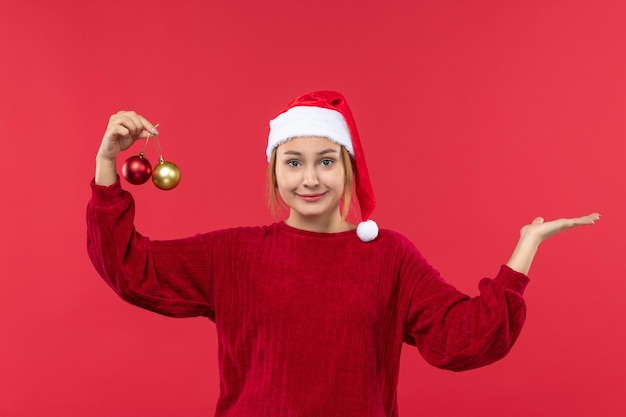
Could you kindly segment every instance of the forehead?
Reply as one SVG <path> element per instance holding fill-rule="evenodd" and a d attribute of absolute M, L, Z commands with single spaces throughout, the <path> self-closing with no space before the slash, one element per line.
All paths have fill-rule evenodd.
<path fill-rule="evenodd" d="M 277 151 L 279 153 L 289 151 L 297 151 L 302 153 L 313 152 L 317 152 L 329 149 L 340 151 L 340 145 L 324 137 L 296 137 L 285 142 L 278 146 Z"/>

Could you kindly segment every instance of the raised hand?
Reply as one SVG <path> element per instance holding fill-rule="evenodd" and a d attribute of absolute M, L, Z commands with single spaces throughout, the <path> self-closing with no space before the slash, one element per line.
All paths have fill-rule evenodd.
<path fill-rule="evenodd" d="M 111 160 L 114 160 L 120 152 L 127 149 L 137 140 L 158 134 L 155 126 L 143 117 L 133 111 L 120 111 L 110 117 L 109 122 L 102 140 L 101 146 L 98 153 L 98 157 Z"/>
<path fill-rule="evenodd" d="M 593 213 L 585 216 L 574 218 L 563 218 L 546 222 L 542 217 L 535 218 L 533 222 L 522 227 L 520 233 L 521 238 L 533 239 L 539 243 L 548 238 L 565 230 L 579 226 L 586 225 L 593 225 L 600 219 L 601 215 L 597 213 Z"/>
<path fill-rule="evenodd" d="M 136 140 L 148 137 L 152 135 L 159 135 L 155 126 L 142 116 L 133 111 L 121 111 L 111 116 L 101 143 L 100 148 L 96 157 L 96 167 L 95 180 L 96 184 L 106 186 L 113 184 L 117 180 L 116 165 L 116 160 L 117 156 L 120 152 L 129 148 Z"/>
<path fill-rule="evenodd" d="M 535 218 L 531 223 L 522 227 L 520 231 L 520 238 L 516 247 L 507 265 L 514 270 L 527 274 L 531 265 L 540 243 L 546 239 L 568 229 L 584 225 L 594 225 L 600 218 L 600 214 L 593 213 L 585 216 L 574 218 L 564 218 L 545 222 L 542 217 Z"/>

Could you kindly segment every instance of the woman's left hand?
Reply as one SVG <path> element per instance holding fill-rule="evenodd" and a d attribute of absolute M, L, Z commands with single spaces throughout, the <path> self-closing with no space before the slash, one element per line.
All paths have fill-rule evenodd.
<path fill-rule="evenodd" d="M 514 270 L 522 273 L 527 274 L 531 265 L 540 243 L 552 236 L 565 230 L 584 225 L 592 225 L 600 219 L 599 213 L 593 213 L 586 216 L 575 218 L 564 218 L 545 222 L 542 217 L 538 217 L 531 223 L 522 227 L 520 233 L 520 238 L 516 247 L 507 265 Z"/>
<path fill-rule="evenodd" d="M 585 216 L 574 218 L 563 218 L 546 222 L 542 217 L 535 218 L 532 223 L 526 225 L 521 228 L 520 235 L 520 239 L 530 239 L 534 241 L 538 244 L 548 238 L 565 230 L 584 225 L 593 225 L 600 219 L 601 215 L 597 213 L 593 213 Z"/>

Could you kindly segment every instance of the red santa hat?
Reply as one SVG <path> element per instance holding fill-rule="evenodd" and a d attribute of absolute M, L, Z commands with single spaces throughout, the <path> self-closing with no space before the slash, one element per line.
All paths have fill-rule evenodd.
<path fill-rule="evenodd" d="M 363 221 L 357 226 L 357 234 L 362 241 L 367 242 L 376 238 L 378 234 L 378 226 L 369 218 L 375 207 L 375 200 L 363 152 L 353 116 L 345 99 L 340 93 L 332 91 L 316 91 L 298 97 L 286 106 L 270 123 L 270 129 L 266 153 L 269 162 L 274 149 L 281 144 L 293 138 L 313 136 L 326 138 L 345 147 L 353 159 L 354 163 L 355 189 L 360 208 Z"/>

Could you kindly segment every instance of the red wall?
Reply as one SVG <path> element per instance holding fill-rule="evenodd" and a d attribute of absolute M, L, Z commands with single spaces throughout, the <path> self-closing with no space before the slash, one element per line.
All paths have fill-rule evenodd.
<path fill-rule="evenodd" d="M 180 187 L 167 193 L 150 186 L 125 186 L 137 197 L 137 228 L 152 238 L 167 239 L 218 228 L 271 222 L 263 199 L 267 121 L 296 95 L 314 89 L 338 89 L 347 96 L 357 120 L 378 200 L 374 217 L 382 227 L 396 229 L 408 236 L 451 283 L 474 295 L 479 278 L 493 275 L 511 253 L 520 227 L 538 215 L 550 218 L 602 212 L 600 224 L 562 234 L 543 244 L 533 267 L 527 297 L 529 316 L 521 338 L 507 358 L 487 368 L 456 374 L 428 367 L 414 348 L 404 348 L 398 405 L 403 416 L 624 416 L 626 409 L 622 398 L 626 388 L 625 285 L 626 25 L 626 3 L 620 0 L 437 1 L 332 1 L 301 2 L 289 1 L 160 1 L 37 1 L 0 3 L 0 102 L 2 203 L 0 209 L 0 416 L 212 416 L 218 392 L 215 329 L 206 319 L 174 320 L 124 304 L 98 277 L 86 256 L 85 212 L 97 149 L 110 113 L 132 108 L 159 124 L 164 155 L 182 168 Z"/>

